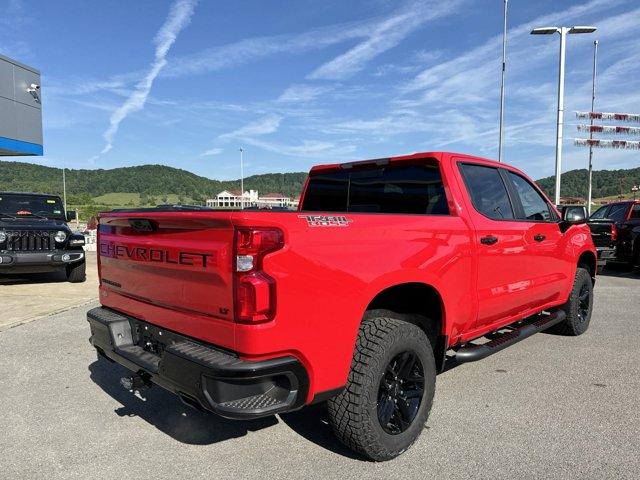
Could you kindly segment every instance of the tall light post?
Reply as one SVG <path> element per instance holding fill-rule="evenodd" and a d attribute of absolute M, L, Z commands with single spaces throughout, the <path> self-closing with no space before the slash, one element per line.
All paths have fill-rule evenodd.
<path fill-rule="evenodd" d="M 498 161 L 502 163 L 503 149 L 503 135 L 504 113 L 505 80 L 506 62 L 507 31 L 507 20 L 508 0 L 504 0 L 503 31 L 502 67 L 501 77 L 500 100 L 499 138 L 498 155 Z"/>
<path fill-rule="evenodd" d="M 566 34 L 575 34 L 590 33 L 594 32 L 598 28 L 591 26 L 575 26 L 573 27 L 545 27 L 533 29 L 530 33 L 533 35 L 550 35 L 556 33 L 560 34 L 559 72 L 558 83 L 557 129 L 556 138 L 556 153 L 555 176 L 555 205 L 560 204 L 561 168 L 562 158 L 562 149 L 564 105 L 564 90 L 565 68 Z"/>
<path fill-rule="evenodd" d="M 595 111 L 596 76 L 597 70 L 597 60 L 598 40 L 594 40 L 593 62 L 592 81 L 591 113 Z M 589 146 L 588 178 L 588 190 L 587 209 L 589 216 L 591 213 L 592 189 L 592 169 L 593 165 L 592 161 L 593 157 L 593 145 L 590 141 Z M 593 117 L 590 114 L 590 126 L 593 127 L 594 121 Z M 593 138 L 593 130 L 591 128 L 589 137 L 591 141 Z"/>
<path fill-rule="evenodd" d="M 244 189 L 243 182 L 244 178 L 243 169 L 243 151 L 244 151 L 242 147 L 239 148 L 240 156 L 240 164 L 241 176 L 240 180 L 241 184 L 241 209 L 245 208 L 244 207 Z"/>

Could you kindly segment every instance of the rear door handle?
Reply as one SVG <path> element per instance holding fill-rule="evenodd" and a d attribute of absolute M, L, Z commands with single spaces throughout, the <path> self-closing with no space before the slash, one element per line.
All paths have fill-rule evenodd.
<path fill-rule="evenodd" d="M 537 234 L 533 237 L 536 242 L 541 242 L 545 240 L 546 238 L 546 236 L 541 234 Z"/>
<path fill-rule="evenodd" d="M 483 244 L 488 245 L 492 245 L 498 242 L 498 238 L 494 236 L 490 235 L 488 236 L 481 237 L 480 242 Z"/>

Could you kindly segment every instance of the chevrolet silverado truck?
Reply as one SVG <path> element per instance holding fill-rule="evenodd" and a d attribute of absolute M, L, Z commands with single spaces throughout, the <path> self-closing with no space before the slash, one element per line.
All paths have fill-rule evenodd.
<path fill-rule="evenodd" d="M 627 263 L 631 266 L 640 266 L 640 201 L 622 201 L 610 203 L 601 207 L 592 214 L 588 222 L 598 254 L 598 268 L 604 267 L 607 261 L 622 262 Z"/>
<path fill-rule="evenodd" d="M 234 419 L 248 419 L 291 411 L 313 403 L 326 402 L 331 425 L 340 440 L 366 458 L 377 461 L 388 460 L 407 450 L 421 434 L 432 405 L 437 375 L 449 361 L 468 362 L 479 360 L 548 327 L 569 336 L 585 333 L 591 318 L 597 257 L 588 227 L 582 222 L 563 220 L 541 190 L 522 172 L 505 164 L 461 154 L 437 152 L 312 167 L 297 212 L 158 209 L 126 210 L 100 214 L 98 239 L 101 306 L 88 312 L 92 343 L 99 355 L 130 369 L 121 384 L 138 395 L 154 383 L 176 394 L 187 405 Z"/>
<path fill-rule="evenodd" d="M 64 272 L 69 282 L 85 282 L 85 256 L 83 248 L 85 240 L 83 235 L 73 233 L 66 223 L 75 219 L 75 212 L 66 212 L 59 196 L 34 193 L 0 192 L 0 275 L 7 274 L 40 273 L 59 271 Z"/>

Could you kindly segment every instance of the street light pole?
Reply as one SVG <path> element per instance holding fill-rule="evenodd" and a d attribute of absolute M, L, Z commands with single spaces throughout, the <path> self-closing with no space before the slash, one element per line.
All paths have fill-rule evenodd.
<path fill-rule="evenodd" d="M 564 90 L 565 68 L 566 34 L 574 34 L 591 33 L 596 31 L 596 27 L 590 26 L 575 26 L 573 27 L 546 27 L 533 29 L 530 33 L 534 35 L 548 35 L 556 33 L 560 34 L 559 74 L 558 81 L 557 131 L 556 132 L 556 153 L 555 176 L 555 204 L 559 206 L 560 202 L 561 172 L 562 158 L 563 121 L 564 111 Z"/>
<path fill-rule="evenodd" d="M 244 182 L 243 163 L 243 148 L 241 147 L 239 148 L 240 156 L 240 164 L 241 176 L 240 180 L 241 184 L 241 209 L 245 208 L 244 207 L 244 187 L 243 180 Z"/>
<path fill-rule="evenodd" d="M 588 188 L 587 209 L 589 216 L 591 213 L 592 191 L 592 175 L 593 165 L 592 161 L 593 157 L 593 146 L 590 141 L 589 146 L 588 178 Z M 595 112 L 596 75 L 597 71 L 597 60 L 598 40 L 594 40 L 594 44 L 593 61 L 592 84 L 591 112 Z M 593 132 L 591 128 L 589 139 L 593 140 Z M 590 125 L 593 126 L 594 122 L 594 118 L 590 118 Z"/>
<path fill-rule="evenodd" d="M 564 94 L 565 72 L 566 44 L 566 35 L 569 29 L 565 27 L 561 27 L 559 32 L 560 36 L 559 72 L 558 83 L 558 94 L 556 144 L 555 184 L 555 204 L 560 205 L 561 174 L 562 154 L 563 123 L 564 109 Z"/>
<path fill-rule="evenodd" d="M 507 20 L 508 0 L 504 0 L 503 36 L 502 63 L 500 98 L 500 108 L 499 131 L 498 162 L 502 162 L 503 150 L 503 135 L 504 113 L 505 80 L 506 60 L 507 32 Z"/>

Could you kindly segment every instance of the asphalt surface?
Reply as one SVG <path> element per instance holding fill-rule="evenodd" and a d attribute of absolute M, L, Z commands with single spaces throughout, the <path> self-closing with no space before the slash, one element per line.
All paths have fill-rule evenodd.
<path fill-rule="evenodd" d="M 62 478 L 98 479 L 155 478 L 221 479 L 232 478 L 373 478 L 581 478 L 638 478 L 640 466 L 640 275 L 618 271 L 612 276 L 600 276 L 596 288 L 596 306 L 589 331 L 581 337 L 571 338 L 541 333 L 480 362 L 455 367 L 438 376 L 435 402 L 427 428 L 412 449 L 394 461 L 378 464 L 360 460 L 333 438 L 322 407 L 312 407 L 295 413 L 248 422 L 228 421 L 185 408 L 175 397 L 157 387 L 149 391 L 144 403 L 118 386 L 124 369 L 97 358 L 89 343 L 84 306 L 0 332 L 0 391 L 2 410 L 0 417 L 0 479 Z"/>
<path fill-rule="evenodd" d="M 9 275 L 0 273 L 0 293 L 2 313 L 0 317 L 0 331 L 49 315 L 67 310 L 85 304 L 98 298 L 98 281 L 96 257 L 96 252 L 86 252 L 86 263 L 87 281 L 80 283 L 68 283 L 64 272 L 54 272 L 43 274 L 13 274 Z"/>

